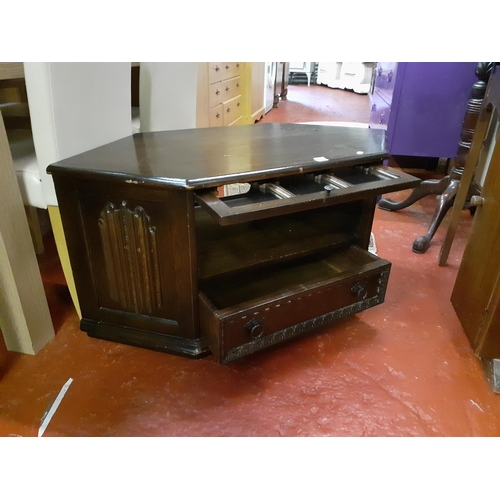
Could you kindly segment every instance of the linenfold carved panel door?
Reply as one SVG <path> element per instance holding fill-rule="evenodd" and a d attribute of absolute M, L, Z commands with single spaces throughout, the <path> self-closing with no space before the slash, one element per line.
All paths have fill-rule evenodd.
<path fill-rule="evenodd" d="M 115 190 L 115 195 L 105 194 L 96 191 L 80 193 L 80 207 L 92 257 L 92 274 L 97 292 L 98 320 L 107 323 L 126 322 L 130 328 L 142 329 L 146 327 L 150 330 L 171 335 L 179 334 L 179 330 L 196 331 L 192 323 L 192 309 L 191 298 L 182 291 L 186 283 L 191 281 L 190 266 L 182 266 L 179 262 L 189 256 L 189 237 L 179 233 L 189 230 L 189 224 L 178 225 L 179 215 L 170 198 L 178 196 L 180 206 L 184 206 L 185 196 L 180 192 L 161 193 L 162 198 L 155 199 L 154 192 L 135 197 L 126 192 L 119 192 Z M 186 270 L 186 276 L 179 276 L 178 267 Z M 183 207 L 184 218 L 187 212 Z"/>

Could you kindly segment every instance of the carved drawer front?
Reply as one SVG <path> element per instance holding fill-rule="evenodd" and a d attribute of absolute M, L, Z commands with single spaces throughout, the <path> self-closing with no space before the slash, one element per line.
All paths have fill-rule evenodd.
<path fill-rule="evenodd" d="M 224 102 L 223 104 L 224 110 L 224 124 L 225 126 L 233 124 L 237 120 L 242 117 L 242 100 L 240 95 L 234 98 Z"/>
<path fill-rule="evenodd" d="M 219 104 L 221 105 L 216 106 L 210 110 L 210 126 L 212 127 L 223 126 L 224 124 L 224 111 L 223 104 Z"/>
<path fill-rule="evenodd" d="M 391 264 L 354 245 L 343 250 L 301 259 L 286 265 L 279 265 L 237 276 L 224 277 L 220 276 L 207 281 L 200 286 L 200 322 L 202 335 L 219 363 L 226 363 L 304 333 L 383 302 Z"/>

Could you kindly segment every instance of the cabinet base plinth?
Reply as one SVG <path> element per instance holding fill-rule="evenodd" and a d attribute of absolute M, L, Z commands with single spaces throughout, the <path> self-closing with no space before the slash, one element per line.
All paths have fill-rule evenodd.
<path fill-rule="evenodd" d="M 110 341 L 147 349 L 181 356 L 194 359 L 201 358 L 212 354 L 203 339 L 189 339 L 161 334 L 153 332 L 123 327 L 86 319 L 82 319 L 80 326 L 81 330 L 85 331 L 89 337 Z"/>

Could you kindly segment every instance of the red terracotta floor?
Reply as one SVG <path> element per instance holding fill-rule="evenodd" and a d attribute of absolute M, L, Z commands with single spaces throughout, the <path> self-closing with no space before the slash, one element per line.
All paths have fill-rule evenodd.
<path fill-rule="evenodd" d="M 319 85 L 312 85 L 308 87 L 304 85 L 289 85 L 287 99 L 279 101 L 278 106 L 264 116 L 260 123 L 277 122 L 287 122 L 294 123 L 306 121 L 337 121 L 368 123 L 370 111 L 368 95 L 362 95 L 349 91 L 337 89 L 332 89 Z"/>
<path fill-rule="evenodd" d="M 47 251 L 39 260 L 57 336 L 35 356 L 7 352 L 0 346 L 0 436 L 36 436 L 42 415 L 71 376 L 73 382 L 43 435 L 53 436 L 500 436 L 500 396 L 493 393 L 470 347 L 449 300 L 472 220 L 468 212 L 464 211 L 447 267 L 438 267 L 437 260 L 446 225 L 441 226 L 428 252 L 420 256 L 410 251 L 413 239 L 424 233 L 435 206 L 432 196 L 398 213 L 389 213 L 377 209 L 373 228 L 379 256 L 393 262 L 385 303 L 339 322 L 314 334 L 225 366 L 218 365 L 211 356 L 197 361 L 90 338 L 79 330 L 78 319 L 68 295 L 50 233 L 46 237 Z M 294 91 L 291 87 L 289 101 L 267 115 L 265 120 L 283 119 L 286 106 L 293 102 Z M 316 111 L 309 115 L 305 109 L 298 121 L 317 121 Z M 362 102 L 368 107 L 367 96 L 354 96 Z M 393 194 L 394 199 L 402 199 L 408 192 Z"/>

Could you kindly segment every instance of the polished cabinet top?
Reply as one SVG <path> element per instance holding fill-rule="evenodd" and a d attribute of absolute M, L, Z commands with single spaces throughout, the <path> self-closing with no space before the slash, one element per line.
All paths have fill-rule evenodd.
<path fill-rule="evenodd" d="M 145 184 L 161 184 L 190 189 L 216 186 L 224 183 L 243 182 L 351 165 L 380 160 L 388 156 L 385 145 L 385 132 L 367 128 L 271 123 L 223 127 L 192 129 L 136 134 L 50 165 L 46 171 L 50 173 L 57 172 L 62 174 L 77 171 L 79 176 L 92 177 L 103 175 L 121 177 L 126 182 Z"/>

